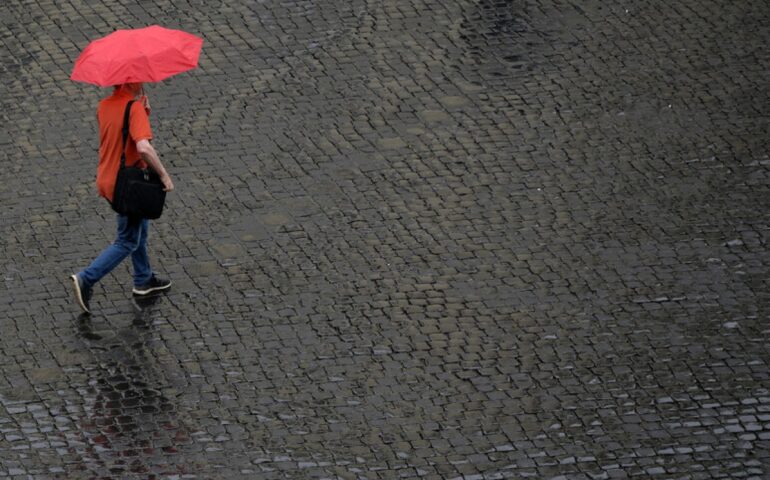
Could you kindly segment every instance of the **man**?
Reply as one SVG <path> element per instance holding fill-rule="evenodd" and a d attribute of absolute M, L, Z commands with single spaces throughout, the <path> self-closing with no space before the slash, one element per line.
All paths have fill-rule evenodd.
<path fill-rule="evenodd" d="M 129 101 L 139 98 L 132 105 L 130 113 L 130 126 L 125 148 L 126 166 L 137 164 L 142 168 L 150 167 L 160 176 L 165 191 L 170 192 L 175 188 L 171 179 L 150 142 L 152 134 L 148 116 L 150 111 L 149 101 L 143 93 L 143 83 L 129 83 L 116 86 L 112 95 L 100 101 L 97 111 L 100 136 L 99 161 L 96 184 L 99 195 L 112 201 L 123 145 L 122 133 L 124 113 Z M 114 243 L 105 249 L 87 268 L 71 276 L 77 302 L 84 312 L 90 313 L 90 301 L 94 285 L 127 257 L 131 256 L 134 280 L 133 295 L 145 295 L 170 288 L 171 281 L 157 277 L 151 269 L 146 247 L 149 224 L 147 219 L 131 218 L 117 214 L 117 237 Z"/>

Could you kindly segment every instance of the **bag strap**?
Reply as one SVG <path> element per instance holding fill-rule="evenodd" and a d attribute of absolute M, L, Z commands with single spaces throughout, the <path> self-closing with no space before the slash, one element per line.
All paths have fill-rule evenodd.
<path fill-rule="evenodd" d="M 125 162 L 126 160 L 125 155 L 126 143 L 129 133 L 130 113 L 132 105 L 136 100 L 131 99 L 127 104 L 124 112 L 122 132 L 122 145 L 120 167 L 118 168 L 122 169 L 125 168 Z"/>

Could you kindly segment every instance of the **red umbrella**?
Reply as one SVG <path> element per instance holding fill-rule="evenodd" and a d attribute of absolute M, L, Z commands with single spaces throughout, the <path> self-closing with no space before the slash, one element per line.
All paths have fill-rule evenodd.
<path fill-rule="evenodd" d="M 168 29 L 158 26 L 152 26 L 140 29 L 120 30 L 92 42 L 86 47 L 76 61 L 70 79 L 106 87 L 125 83 L 144 82 L 157 82 L 176 74 L 196 68 L 203 40 L 184 31 Z"/>

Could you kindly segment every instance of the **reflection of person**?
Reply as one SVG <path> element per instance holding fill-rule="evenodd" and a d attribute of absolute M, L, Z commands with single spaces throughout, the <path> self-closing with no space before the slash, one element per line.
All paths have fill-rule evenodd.
<path fill-rule="evenodd" d="M 144 474 L 142 478 L 153 478 L 161 472 L 165 475 L 189 473 L 190 463 L 172 455 L 190 443 L 189 429 L 181 419 L 173 399 L 162 392 L 170 386 L 167 374 L 171 371 L 165 368 L 154 355 L 152 345 L 153 331 L 151 327 L 158 296 L 149 295 L 134 298 L 134 322 L 106 339 L 96 333 L 89 314 L 80 314 L 77 333 L 85 342 L 85 346 L 93 355 L 95 368 L 91 369 L 85 397 L 87 415 L 80 417 L 79 426 L 85 437 L 88 456 L 84 459 L 86 468 L 94 475 L 108 474 L 134 478 L 132 474 Z"/>
<path fill-rule="evenodd" d="M 112 201 L 123 145 L 122 131 L 124 114 L 129 102 L 139 96 L 139 101 L 131 105 L 129 134 L 125 146 L 126 165 L 137 165 L 143 168 L 150 167 L 159 175 L 166 191 L 174 190 L 173 183 L 150 142 L 152 135 L 149 119 L 149 104 L 141 83 L 128 83 L 115 87 L 113 95 L 102 100 L 97 109 L 100 137 L 99 160 L 96 183 L 99 195 Z M 86 313 L 90 313 L 89 303 L 94 285 L 130 255 L 133 266 L 134 283 L 133 294 L 144 295 L 169 288 L 172 281 L 157 277 L 151 269 L 146 247 L 149 224 L 148 219 L 132 218 L 117 214 L 117 237 L 114 243 L 105 249 L 88 267 L 71 277 L 77 302 Z"/>

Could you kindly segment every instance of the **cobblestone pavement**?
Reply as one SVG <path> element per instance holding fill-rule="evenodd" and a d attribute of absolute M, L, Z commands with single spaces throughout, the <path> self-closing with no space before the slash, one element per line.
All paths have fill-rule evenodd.
<path fill-rule="evenodd" d="M 641 478 L 694 479 L 770 478 L 770 257 L 769 54 L 770 6 L 766 0 L 583 0 L 333 0 L 253 1 L 180 0 L 5 0 L 0 7 L 0 162 L 0 262 L 4 279 L 0 291 L 0 478 L 83 478 L 596 479 Z M 122 265 L 96 288 L 93 317 L 79 316 L 66 279 L 113 240 L 114 215 L 93 190 L 97 145 L 94 107 L 106 90 L 67 81 L 73 62 L 88 40 L 120 28 L 157 24 L 188 30 L 205 38 L 200 68 L 150 88 L 157 146 L 177 182 L 165 215 L 153 224 L 150 242 L 154 266 L 176 282 L 170 293 L 138 303 L 131 299 L 129 266 Z"/>

